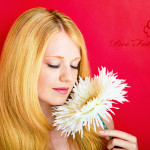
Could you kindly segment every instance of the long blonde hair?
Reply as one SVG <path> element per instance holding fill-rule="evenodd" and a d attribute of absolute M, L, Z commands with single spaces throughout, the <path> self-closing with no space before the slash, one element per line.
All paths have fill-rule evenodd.
<path fill-rule="evenodd" d="M 47 43 L 53 35 L 63 30 L 65 31 L 76 44 L 80 46 L 81 54 L 81 60 L 79 68 L 79 75 L 83 78 L 90 75 L 90 69 L 87 54 L 85 43 L 82 35 L 80 31 L 75 24 L 69 17 L 58 11 L 54 10 L 47 10 L 44 8 L 33 8 L 23 13 L 15 22 L 11 28 L 6 39 L 1 56 L 0 61 L 0 148 L 3 150 L 47 150 L 49 146 L 49 132 L 52 128 L 49 123 L 42 111 L 39 102 L 37 90 L 38 77 L 45 52 Z M 82 150 L 90 150 L 103 149 L 105 145 L 104 140 L 93 130 L 89 133 L 85 126 L 84 131 L 83 139 L 81 139 L 79 133 L 76 134 L 76 138 L 73 142 L 77 144 Z"/>

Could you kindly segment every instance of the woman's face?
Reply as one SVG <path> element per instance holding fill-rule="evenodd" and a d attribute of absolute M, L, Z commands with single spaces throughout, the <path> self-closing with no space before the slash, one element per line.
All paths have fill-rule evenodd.
<path fill-rule="evenodd" d="M 75 44 L 67 34 L 63 32 L 59 32 L 52 37 L 48 43 L 45 54 L 40 71 L 39 77 L 38 80 L 38 96 L 40 101 L 45 102 L 51 105 L 59 105 L 64 104 L 75 83 L 77 79 L 78 71 L 78 65 L 80 61 L 81 58 L 80 51 L 79 47 Z"/>

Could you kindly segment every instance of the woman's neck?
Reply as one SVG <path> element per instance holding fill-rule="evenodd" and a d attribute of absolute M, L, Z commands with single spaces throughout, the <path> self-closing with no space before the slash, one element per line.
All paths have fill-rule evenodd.
<path fill-rule="evenodd" d="M 41 108 L 48 121 L 50 122 L 50 125 L 52 125 L 53 121 L 55 118 L 56 117 L 52 116 L 52 107 L 54 106 L 50 106 L 52 105 L 45 103 L 47 102 L 39 101 L 40 103 Z"/>
<path fill-rule="evenodd" d="M 62 132 L 61 130 L 57 131 L 57 130 L 54 126 L 53 129 L 49 131 L 51 147 L 52 150 L 53 148 L 56 149 L 58 148 L 60 150 L 62 148 L 64 150 L 64 146 L 65 148 L 65 150 L 68 150 L 69 149 L 69 145 L 68 144 L 70 143 L 72 148 L 70 149 L 75 150 L 79 149 L 78 145 L 75 144 L 75 145 L 70 141 L 69 143 L 68 138 L 65 137 L 65 132 L 63 135 L 61 134 Z M 51 126 L 55 118 L 56 117 L 52 116 L 52 107 L 54 107 L 50 105 L 45 102 L 41 101 L 40 100 L 40 105 L 43 112 L 47 119 L 50 123 Z M 59 147 L 62 146 L 61 148 Z"/>

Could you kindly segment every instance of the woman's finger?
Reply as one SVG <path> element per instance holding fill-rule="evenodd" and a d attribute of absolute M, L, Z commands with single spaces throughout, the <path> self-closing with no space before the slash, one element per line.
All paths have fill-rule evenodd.
<path fill-rule="evenodd" d="M 117 130 L 101 130 L 100 133 L 101 135 L 106 136 L 110 136 L 115 137 L 126 140 L 127 141 L 129 141 L 133 143 L 137 143 L 137 138 L 134 136 L 130 134 Z"/>
<path fill-rule="evenodd" d="M 118 148 L 114 148 L 111 150 L 124 150 L 126 149 Z"/>
<path fill-rule="evenodd" d="M 137 150 L 137 145 L 133 143 L 131 143 L 128 141 L 127 141 L 120 139 L 115 138 L 111 140 L 108 142 L 107 148 L 110 149 L 112 149 L 116 146 L 118 146 L 124 149 L 121 150 L 125 149 L 128 150 Z"/>
<path fill-rule="evenodd" d="M 104 136 L 105 139 L 109 141 L 110 139 L 110 137 L 108 136 Z"/>

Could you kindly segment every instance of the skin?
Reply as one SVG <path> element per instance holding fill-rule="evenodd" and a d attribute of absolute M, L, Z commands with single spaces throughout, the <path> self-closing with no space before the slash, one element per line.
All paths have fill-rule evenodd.
<path fill-rule="evenodd" d="M 80 61 L 80 51 L 78 46 L 70 39 L 68 35 L 63 32 L 60 32 L 53 36 L 48 43 L 44 57 L 41 68 L 38 80 L 38 95 L 40 104 L 42 109 L 44 113 L 49 119 L 51 121 L 52 121 L 51 112 L 51 106 L 64 104 L 75 83 L 77 79 L 78 69 L 76 68 L 78 65 Z M 54 90 L 53 88 L 57 88 L 59 87 L 69 87 L 68 92 L 67 94 L 61 94 Z"/>
<path fill-rule="evenodd" d="M 117 130 L 101 130 L 100 133 L 102 135 L 108 140 L 109 140 L 107 147 L 110 150 L 138 150 L 137 138 L 134 136 L 125 132 L 124 132 Z M 111 141 L 109 137 L 110 137 L 110 136 L 114 137 Z M 115 148 L 113 147 L 118 146 L 122 148 Z"/>
<path fill-rule="evenodd" d="M 70 38 L 64 31 L 62 31 L 53 36 L 48 43 L 42 64 L 38 80 L 38 95 L 41 108 L 43 112 L 51 124 L 53 122 L 54 118 L 52 115 L 52 111 L 51 107 L 56 105 L 60 105 L 64 104 L 75 83 L 77 79 L 78 71 L 78 65 L 80 61 L 81 57 L 79 48 Z M 138 150 L 137 141 L 136 137 L 124 132 L 116 130 L 114 130 L 114 124 L 112 119 L 108 117 L 109 123 L 105 120 L 104 121 L 107 126 L 110 130 L 105 130 L 105 134 L 99 133 L 103 136 L 109 141 L 108 144 L 108 149 L 112 149 L 115 146 L 121 146 L 126 150 Z M 66 138 L 63 136 L 61 136 L 61 131 L 57 131 L 54 127 L 53 129 L 49 131 L 50 139 L 50 149 L 61 150 L 69 149 L 68 143 Z M 59 87 L 69 87 L 68 92 L 67 94 L 61 94 L 54 90 L 53 88 L 57 88 Z M 109 140 L 109 137 L 110 136 L 116 137 L 112 140 Z M 102 131 L 102 127 L 98 127 L 100 128 L 98 129 Z M 71 149 L 74 150 L 74 148 Z"/>
<path fill-rule="evenodd" d="M 74 43 L 66 33 L 62 31 L 56 34 L 52 37 L 48 43 L 44 57 L 40 71 L 40 72 L 38 80 L 38 96 L 40 104 L 41 107 L 43 112 L 51 124 L 53 122 L 54 118 L 52 115 L 52 111 L 51 107 L 56 105 L 60 105 L 64 104 L 75 83 L 77 79 L 78 71 L 78 65 L 80 61 L 81 58 L 80 51 L 79 47 Z M 49 131 L 50 139 L 50 148 L 51 150 L 56 149 L 54 150 L 59 149 L 59 150 L 63 149 L 68 149 L 68 145 L 67 140 L 64 136 L 61 136 L 61 131 L 58 131 L 53 128 L 54 129 Z M 54 90 L 53 88 L 57 88 L 59 87 L 69 87 L 68 92 L 67 94 L 61 94 Z"/>
<path fill-rule="evenodd" d="M 68 37 L 68 35 L 63 32 L 60 32 L 53 36 L 49 42 L 48 43 L 45 55 L 42 64 L 39 77 L 38 84 L 38 94 L 39 100 L 51 105 L 60 105 L 64 104 L 76 80 L 77 80 L 78 68 L 77 68 L 81 57 L 80 56 L 80 50 L 78 46 Z M 64 95 L 59 93 L 52 88 L 57 88 L 59 87 L 69 87 L 68 93 Z"/>

